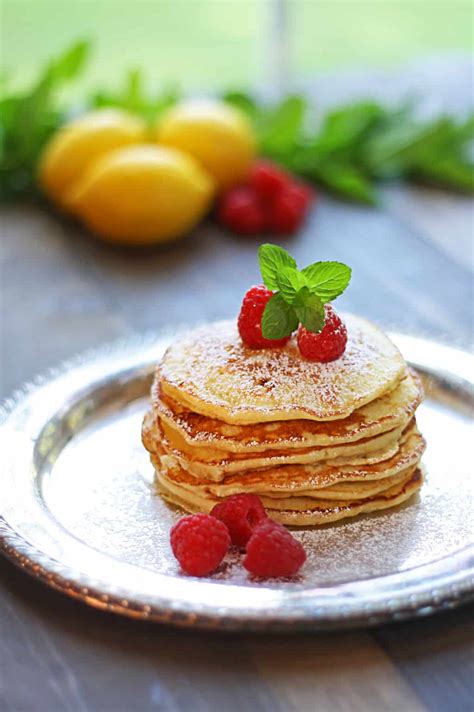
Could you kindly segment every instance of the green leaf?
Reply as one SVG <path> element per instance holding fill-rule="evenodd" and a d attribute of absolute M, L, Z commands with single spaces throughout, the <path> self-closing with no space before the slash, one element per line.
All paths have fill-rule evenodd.
<path fill-rule="evenodd" d="M 291 304 L 298 291 L 304 286 L 308 286 L 308 284 L 304 274 L 294 267 L 283 267 L 278 271 L 276 279 L 278 288 L 286 302 Z"/>
<path fill-rule="evenodd" d="M 453 137 L 457 144 L 461 146 L 468 142 L 474 141 L 474 113 L 471 113 L 465 120 L 455 127 L 454 132 L 454 137 Z"/>
<path fill-rule="evenodd" d="M 261 122 L 260 130 L 262 151 L 266 154 L 272 157 L 277 157 L 292 150 L 295 142 L 299 135 L 301 130 L 307 105 L 306 101 L 303 97 L 295 95 L 287 97 L 274 109 L 268 112 Z"/>
<path fill-rule="evenodd" d="M 296 261 L 290 256 L 286 250 L 278 246 L 266 243 L 260 246 L 258 252 L 258 257 L 260 269 L 265 286 L 274 291 L 278 289 L 277 275 L 283 267 L 291 267 L 296 268 Z"/>
<path fill-rule="evenodd" d="M 354 149 L 373 127 L 378 125 L 386 115 L 386 111 L 378 104 L 374 102 L 358 102 L 340 108 L 329 113 L 324 120 L 321 131 L 317 138 L 316 142 L 320 151 L 329 152 Z"/>
<path fill-rule="evenodd" d="M 343 292 L 349 284 L 351 277 L 351 268 L 342 263 L 333 261 L 327 261 L 325 262 L 317 262 L 303 269 L 302 273 L 306 279 L 307 284 L 311 292 L 317 295 L 324 304 L 333 300 Z"/>
<path fill-rule="evenodd" d="M 374 187 L 368 179 L 357 169 L 352 166 L 344 165 L 333 163 L 332 165 L 326 164 L 319 166 L 317 170 L 314 174 L 315 179 L 319 181 L 330 190 L 343 197 L 370 205 L 377 205 L 377 199 Z"/>
<path fill-rule="evenodd" d="M 423 181 L 453 188 L 462 191 L 470 193 L 474 193 L 474 165 L 463 160 L 448 157 L 440 160 L 429 163 L 427 162 L 415 170 L 413 174 L 415 178 Z"/>
<path fill-rule="evenodd" d="M 412 119 L 400 124 L 393 124 L 391 128 L 373 137 L 366 147 L 366 164 L 371 173 L 377 176 L 391 174 L 406 175 L 426 163 L 436 162 L 442 157 L 453 158 L 473 136 L 474 123 L 471 116 L 458 126 L 453 119 L 448 117 L 442 117 L 428 123 L 416 122 Z"/>
<path fill-rule="evenodd" d="M 276 293 L 271 298 L 266 305 L 262 318 L 262 333 L 265 338 L 274 340 L 284 338 L 290 335 L 298 327 L 298 320 L 292 306 L 285 301 L 280 293 Z"/>
<path fill-rule="evenodd" d="M 305 286 L 300 289 L 293 302 L 293 307 L 298 319 L 306 329 L 314 333 L 319 333 L 324 326 L 325 320 L 325 312 L 323 303 L 317 295 L 313 293 Z"/>
<path fill-rule="evenodd" d="M 85 63 L 89 56 L 90 50 L 90 42 L 84 40 L 76 43 L 57 58 L 50 63 L 46 71 L 45 80 L 55 83 L 68 81 L 74 78 L 83 70 Z"/>
<path fill-rule="evenodd" d="M 251 95 L 245 92 L 237 91 L 230 91 L 223 94 L 222 97 L 223 101 L 237 108 L 247 115 L 251 119 L 255 120 L 258 116 L 260 112 L 259 107 Z"/>

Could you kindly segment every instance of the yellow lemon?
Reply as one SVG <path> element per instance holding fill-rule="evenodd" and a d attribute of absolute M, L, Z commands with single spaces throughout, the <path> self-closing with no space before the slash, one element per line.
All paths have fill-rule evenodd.
<path fill-rule="evenodd" d="M 103 109 L 84 115 L 61 128 L 52 138 L 45 149 L 39 163 L 39 181 L 46 194 L 63 208 L 68 208 L 70 192 L 92 164 L 103 155 L 116 148 L 146 141 L 146 125 L 142 120 L 121 110 L 111 109 Z"/>
<path fill-rule="evenodd" d="M 242 112 L 222 102 L 210 101 L 188 101 L 180 104 L 168 111 L 156 128 L 156 136 L 158 143 L 178 148 L 190 154 L 203 165 L 208 172 L 215 180 L 219 190 L 224 190 L 239 183 L 247 176 L 256 151 L 256 141 L 250 123 Z"/>
<path fill-rule="evenodd" d="M 185 234 L 197 224 L 209 209 L 214 191 L 214 181 L 193 158 L 178 150 L 154 145 L 144 144 L 113 150 L 94 164 L 77 186 L 71 198 L 72 209 L 90 229 L 105 240 L 125 244 L 137 244 L 141 245 L 170 241 Z"/>

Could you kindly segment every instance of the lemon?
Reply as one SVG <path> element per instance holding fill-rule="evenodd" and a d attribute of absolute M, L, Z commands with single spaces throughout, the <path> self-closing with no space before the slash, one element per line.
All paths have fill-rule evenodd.
<path fill-rule="evenodd" d="M 178 150 L 154 145 L 143 144 L 114 150 L 95 162 L 80 182 L 71 196 L 72 211 L 94 232 L 105 240 L 125 244 L 148 244 L 171 241 L 185 234 L 197 224 L 209 209 L 214 192 L 214 182 L 193 158 Z"/>
<path fill-rule="evenodd" d="M 213 176 L 220 192 L 243 181 L 248 173 L 256 152 L 256 141 L 250 124 L 242 112 L 222 102 L 200 100 L 184 102 L 169 110 L 155 129 L 158 143 L 178 148 L 190 154 L 203 165 L 209 174 Z"/>
<path fill-rule="evenodd" d="M 146 140 L 146 125 L 142 120 L 121 110 L 111 109 L 102 109 L 84 115 L 61 128 L 48 143 L 40 160 L 39 169 L 39 182 L 46 194 L 63 208 L 67 208 L 69 203 L 69 195 L 71 191 L 87 170 L 95 161 L 108 152 L 119 147 L 135 144 Z"/>

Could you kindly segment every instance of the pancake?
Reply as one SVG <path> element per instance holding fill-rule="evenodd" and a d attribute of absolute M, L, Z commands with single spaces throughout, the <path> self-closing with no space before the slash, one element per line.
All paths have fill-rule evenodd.
<path fill-rule="evenodd" d="M 294 496 L 270 496 L 264 492 L 258 494 L 266 509 L 302 511 L 320 509 L 330 506 L 339 507 L 351 502 L 373 498 L 374 496 L 392 489 L 396 485 L 406 482 L 416 469 L 415 465 L 394 476 L 373 482 L 357 483 L 345 483 L 339 486 L 341 496 L 337 496 L 329 487 L 305 495 L 301 494 Z M 206 500 L 217 504 L 221 499 L 203 488 L 197 489 L 183 484 L 182 480 L 158 471 L 157 480 L 162 487 L 178 494 L 184 499 L 196 505 Z"/>
<path fill-rule="evenodd" d="M 158 417 L 167 433 L 175 432 L 188 446 L 209 447 L 237 453 L 259 451 L 278 448 L 283 449 L 329 445 L 352 442 L 379 434 L 407 424 L 411 419 L 422 398 L 423 392 L 421 381 L 414 371 L 409 369 L 404 378 L 397 384 L 395 388 L 376 400 L 358 409 L 342 420 L 324 422 L 307 420 L 280 421 L 247 425 L 227 424 L 220 420 L 196 413 L 161 394 L 160 381 L 156 381 L 152 389 L 152 404 L 154 415 Z"/>
<path fill-rule="evenodd" d="M 406 365 L 399 351 L 383 332 L 369 322 L 350 314 L 342 314 L 349 335 L 346 350 L 340 358 L 330 363 L 319 363 L 306 360 L 300 354 L 294 336 L 284 348 L 255 350 L 245 346 L 239 336 L 235 321 L 216 322 L 190 332 L 170 346 L 163 357 L 157 375 L 163 395 L 197 413 L 229 423 L 243 424 L 304 419 L 326 421 L 346 418 L 357 409 L 389 392 L 405 374 Z"/>
<path fill-rule="evenodd" d="M 348 481 L 322 489 L 311 491 L 304 491 L 292 496 L 274 493 L 262 492 L 261 497 L 266 507 L 280 509 L 295 509 L 302 510 L 314 508 L 314 503 L 322 500 L 339 501 L 344 500 L 353 501 L 371 498 L 406 480 L 407 476 L 415 470 L 416 466 L 402 471 L 395 475 L 383 479 L 361 482 L 352 482 Z"/>
<path fill-rule="evenodd" d="M 425 441 L 416 428 L 413 429 L 401 444 L 397 453 L 390 459 L 374 464 L 363 466 L 343 465 L 339 466 L 329 463 L 320 463 L 313 465 L 293 465 L 230 475 L 221 482 L 217 483 L 211 480 L 197 480 L 189 472 L 156 453 L 150 456 L 156 471 L 172 479 L 184 487 L 200 489 L 220 498 L 243 492 L 279 496 L 296 495 L 309 496 L 323 489 L 327 493 L 338 493 L 349 483 L 364 484 L 398 476 L 402 472 L 417 465 L 425 449 Z"/>
<path fill-rule="evenodd" d="M 365 320 L 344 314 L 349 339 L 344 354 L 332 363 L 317 363 L 302 358 L 293 336 L 284 348 L 255 350 L 243 345 L 233 322 L 219 322 L 196 329 L 173 343 L 158 366 L 152 389 L 152 408 L 143 420 L 142 439 L 154 467 L 157 489 L 166 500 L 190 512 L 209 512 L 213 506 L 232 494 L 253 493 L 259 496 L 269 515 L 277 521 L 293 526 L 315 526 L 395 506 L 415 494 L 423 483 L 419 464 L 426 444 L 417 427 L 415 413 L 424 393 L 419 378 L 406 364 L 398 350 L 382 332 Z"/>
<path fill-rule="evenodd" d="M 373 498 L 376 495 L 391 489 L 396 485 L 406 481 L 416 468 L 416 464 L 394 476 L 373 482 L 359 483 L 344 483 L 339 486 L 342 496 L 336 496 L 326 488 L 304 495 L 300 493 L 294 496 L 284 495 L 273 497 L 265 493 L 259 493 L 262 502 L 266 508 L 287 509 L 298 511 L 302 510 L 323 508 L 329 506 L 340 506 L 347 502 Z M 181 477 L 177 477 L 170 473 L 166 474 L 158 469 L 157 474 L 157 481 L 162 487 L 178 494 L 184 499 L 197 505 L 207 500 L 216 504 L 221 501 L 220 497 L 214 495 L 206 488 L 202 487 L 198 488 L 192 486 Z"/>
<path fill-rule="evenodd" d="M 352 501 L 342 500 L 338 501 L 322 500 L 314 501 L 312 509 L 279 509 L 268 507 L 267 512 L 272 519 L 281 523 L 292 526 L 320 525 L 337 521 L 364 513 L 374 512 L 398 505 L 414 495 L 420 489 L 423 478 L 420 468 L 414 468 L 402 481 L 395 484 L 386 490 L 371 497 Z M 157 485 L 160 492 L 167 501 L 189 512 L 209 512 L 220 500 L 216 498 L 204 497 L 196 492 L 184 489 L 169 480 L 158 474 L 157 479 Z"/>
<path fill-rule="evenodd" d="M 365 438 L 353 443 L 332 446 L 294 449 L 289 451 L 279 450 L 270 450 L 252 457 L 246 457 L 240 454 L 207 451 L 197 448 L 192 449 L 183 442 L 170 442 L 166 434 L 157 426 L 145 418 L 142 433 L 143 445 L 152 453 L 160 447 L 173 463 L 177 463 L 197 478 L 211 479 L 219 482 L 229 474 L 291 464 L 308 464 L 325 461 L 333 461 L 338 464 L 368 464 L 388 459 L 398 451 L 402 427 L 371 438 Z"/>

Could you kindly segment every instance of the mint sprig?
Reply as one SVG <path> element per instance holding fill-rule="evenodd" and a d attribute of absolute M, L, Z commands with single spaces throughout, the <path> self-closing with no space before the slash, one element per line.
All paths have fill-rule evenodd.
<path fill-rule="evenodd" d="M 262 333 L 265 338 L 275 340 L 291 335 L 300 323 L 311 332 L 320 333 L 324 326 L 325 320 L 324 304 L 336 299 L 348 286 L 351 276 L 351 269 L 343 263 L 334 261 L 317 262 L 299 270 L 295 261 L 287 251 L 277 245 L 265 244 L 260 246 L 258 255 L 261 272 L 265 287 L 276 292 L 267 304 L 262 317 Z"/>

